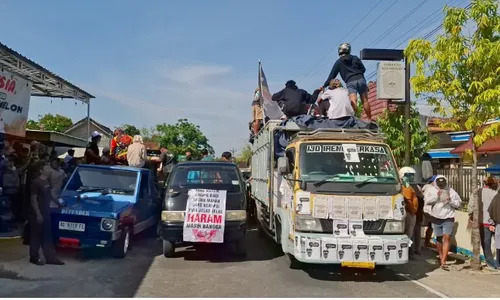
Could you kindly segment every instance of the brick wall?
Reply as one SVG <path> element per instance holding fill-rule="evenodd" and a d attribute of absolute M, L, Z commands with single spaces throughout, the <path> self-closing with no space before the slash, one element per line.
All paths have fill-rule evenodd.
<path fill-rule="evenodd" d="M 390 111 L 394 111 L 396 110 L 396 106 L 395 104 L 391 104 L 386 100 L 377 99 L 376 96 L 376 82 L 372 81 L 371 80 L 368 84 L 369 89 L 368 96 L 368 101 L 370 105 L 371 110 L 372 118 L 375 121 L 381 116 L 386 109 L 390 109 Z M 362 118 L 365 119 L 366 117 L 365 113 L 363 112 Z"/>

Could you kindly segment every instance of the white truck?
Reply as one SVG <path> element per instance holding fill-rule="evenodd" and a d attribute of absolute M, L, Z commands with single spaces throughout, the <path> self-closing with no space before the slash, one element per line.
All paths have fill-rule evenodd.
<path fill-rule="evenodd" d="M 340 264 L 345 267 L 372 268 L 376 266 L 403 264 L 408 263 L 408 252 L 411 242 L 404 233 L 404 222 L 405 216 L 404 201 L 401 191 L 402 186 L 391 150 L 384 142 L 384 136 L 376 131 L 352 129 L 319 129 L 313 130 L 301 127 L 291 121 L 280 127 L 280 121 L 269 121 L 255 138 L 252 148 L 251 170 L 252 174 L 251 196 L 255 202 L 260 231 L 273 238 L 281 247 L 291 268 L 300 268 L 302 263 L 328 264 Z M 274 138 L 275 133 L 285 133 L 286 148 Z"/>

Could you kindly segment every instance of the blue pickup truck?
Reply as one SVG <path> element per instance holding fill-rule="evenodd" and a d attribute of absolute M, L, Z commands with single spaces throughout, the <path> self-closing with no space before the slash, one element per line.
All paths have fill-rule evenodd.
<path fill-rule="evenodd" d="M 53 234 L 56 244 L 64 247 L 81 248 L 110 248 L 114 257 L 121 258 L 125 257 L 130 246 L 131 236 L 147 230 L 151 230 L 156 233 L 161 211 L 161 196 L 157 191 L 157 187 L 152 172 L 148 169 L 120 166 L 79 165 L 74 171 L 63 189 L 59 201 L 63 206 L 59 208 L 52 208 L 51 214 Z"/>

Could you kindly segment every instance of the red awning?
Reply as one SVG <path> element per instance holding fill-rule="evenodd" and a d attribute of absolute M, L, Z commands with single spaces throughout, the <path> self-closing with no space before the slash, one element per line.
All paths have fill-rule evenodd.
<path fill-rule="evenodd" d="M 477 152 L 481 154 L 486 153 L 500 153 L 500 136 L 496 137 L 494 137 L 489 139 L 484 143 L 477 149 Z M 466 150 L 468 149 L 472 149 L 472 141 L 470 138 L 466 143 L 462 144 L 449 152 L 453 153 L 451 154 L 461 154 Z"/>

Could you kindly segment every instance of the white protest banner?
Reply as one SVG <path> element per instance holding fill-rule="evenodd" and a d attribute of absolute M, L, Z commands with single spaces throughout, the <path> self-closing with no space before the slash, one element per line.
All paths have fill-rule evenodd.
<path fill-rule="evenodd" d="M 32 83 L 7 71 L 0 71 L 0 133 L 23 137 L 26 135 L 26 126 L 28 119 L 28 115 L 30 100 Z"/>
<path fill-rule="evenodd" d="M 186 210 L 183 231 L 183 241 L 188 242 L 219 243 L 223 243 L 224 237 L 226 202 L 227 191 L 220 190 L 192 189 L 188 191 L 188 198 L 186 206 Z"/>

